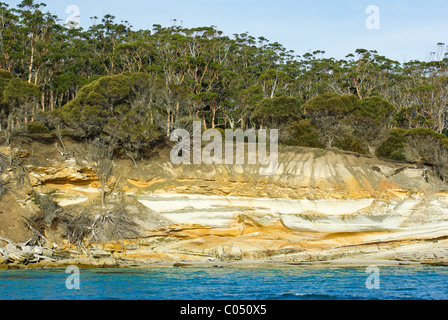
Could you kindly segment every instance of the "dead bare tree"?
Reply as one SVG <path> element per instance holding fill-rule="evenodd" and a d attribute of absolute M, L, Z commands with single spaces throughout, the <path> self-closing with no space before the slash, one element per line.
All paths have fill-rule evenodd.
<path fill-rule="evenodd" d="M 113 158 L 114 152 L 114 143 L 112 142 L 107 143 L 104 139 L 98 137 L 96 140 L 90 141 L 86 149 L 86 152 L 82 153 L 84 158 L 92 168 L 96 175 L 100 184 L 101 192 L 101 197 L 103 208 L 106 203 L 107 188 L 108 189 L 113 174 L 114 164 Z"/>
<path fill-rule="evenodd" d="M 63 135 L 61 127 L 61 125 L 57 125 L 55 130 L 55 134 L 61 145 L 62 149 L 63 150 L 59 149 L 59 144 L 57 143 L 55 144 L 55 148 L 57 149 L 61 156 L 62 158 L 63 156 L 66 160 L 69 158 L 69 154 L 67 151 L 67 149 L 63 140 Z"/>
<path fill-rule="evenodd" d="M 139 235 L 137 223 L 132 220 L 129 216 L 129 212 L 126 208 L 126 201 L 123 199 L 110 210 L 99 210 L 100 213 L 94 214 L 99 211 L 92 208 L 85 208 L 78 212 L 74 211 L 65 211 L 60 215 L 59 222 L 70 245 L 74 245 L 86 251 L 91 243 L 96 242 L 104 243 L 110 241 L 135 238 Z"/>
<path fill-rule="evenodd" d="M 9 187 L 10 183 L 11 183 L 9 175 L 7 172 L 8 164 L 7 159 L 8 161 L 7 156 L 4 155 L 0 153 L 0 199 L 9 192 L 10 188 Z"/>
<path fill-rule="evenodd" d="M 86 240 L 91 239 L 93 219 L 93 216 L 84 209 L 78 213 L 74 214 L 67 212 L 63 215 L 61 219 L 62 227 L 65 232 L 65 236 L 69 242 L 69 246 L 74 245 L 87 251 L 85 244 Z"/>
<path fill-rule="evenodd" d="M 24 222 L 28 230 L 32 232 L 33 236 L 27 241 L 25 245 L 30 246 L 38 246 L 40 247 L 44 245 L 47 241 L 47 240 L 44 234 L 45 232 L 41 225 L 37 222 L 32 220 L 25 217 L 24 218 Z"/>
<path fill-rule="evenodd" d="M 119 203 L 111 210 L 101 212 L 95 216 L 93 225 L 92 226 L 92 234 L 97 242 L 105 242 L 113 240 L 128 239 L 138 236 L 137 225 L 133 220 L 129 218 L 124 201 Z"/>

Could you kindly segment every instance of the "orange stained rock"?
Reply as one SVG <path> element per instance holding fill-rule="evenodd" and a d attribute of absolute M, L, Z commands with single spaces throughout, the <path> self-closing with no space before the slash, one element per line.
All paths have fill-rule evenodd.
<path fill-rule="evenodd" d="M 143 178 L 139 179 L 127 179 L 127 182 L 134 186 L 139 188 L 143 188 L 148 187 L 156 183 L 165 181 L 165 179 L 152 179 L 148 180 Z"/>

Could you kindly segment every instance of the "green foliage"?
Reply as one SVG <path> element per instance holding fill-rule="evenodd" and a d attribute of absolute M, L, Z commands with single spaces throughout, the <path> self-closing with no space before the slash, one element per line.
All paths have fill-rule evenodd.
<path fill-rule="evenodd" d="M 10 111 L 10 107 L 8 101 L 5 101 L 4 94 L 5 89 L 8 85 L 11 79 L 12 79 L 12 75 L 8 72 L 4 70 L 0 70 L 0 122 L 2 126 L 6 126 L 6 119 L 8 116 Z"/>
<path fill-rule="evenodd" d="M 28 83 L 16 78 L 12 78 L 9 82 L 4 91 L 4 98 L 7 102 L 14 103 L 25 103 L 38 98 L 40 94 L 40 91 L 37 86 L 31 83 Z"/>
<path fill-rule="evenodd" d="M 50 132 L 50 131 L 46 126 L 39 122 L 32 122 L 27 124 L 27 130 L 29 133 L 40 134 L 46 134 Z"/>
<path fill-rule="evenodd" d="M 183 129 L 187 130 L 188 132 L 193 133 L 193 123 L 196 121 L 202 121 L 201 119 L 196 117 L 192 117 L 186 116 L 187 117 L 182 117 L 178 119 L 177 123 L 177 127 Z"/>
<path fill-rule="evenodd" d="M 298 99 L 281 96 L 270 99 L 265 99 L 260 101 L 257 105 L 255 109 L 252 114 L 252 120 L 259 123 L 265 127 L 275 129 L 288 122 L 297 120 L 301 116 L 303 112 L 301 108 L 301 103 Z"/>
<path fill-rule="evenodd" d="M 412 127 L 412 124 L 410 122 L 408 117 L 407 116 L 410 111 L 410 108 L 402 108 L 402 109 L 398 111 L 398 112 L 395 116 L 392 121 L 392 123 L 395 127 L 402 128 L 408 128 Z"/>
<path fill-rule="evenodd" d="M 369 151 L 370 154 L 375 154 L 376 149 L 388 136 L 392 119 L 393 119 L 395 107 L 384 99 L 377 97 L 369 97 L 361 100 L 358 106 L 353 113 L 353 126 L 355 131 L 355 135 L 359 138 L 365 149 Z"/>
<path fill-rule="evenodd" d="M 335 141 L 335 147 L 336 147 L 343 150 L 348 151 L 354 152 L 362 154 L 367 154 L 367 150 L 364 146 L 363 142 L 360 138 L 355 135 L 351 134 L 350 134 L 340 139 Z"/>
<path fill-rule="evenodd" d="M 392 129 L 390 133 L 388 138 L 380 145 L 375 154 L 379 157 L 402 161 L 406 160 L 406 157 L 404 153 L 404 149 L 407 143 L 406 136 L 407 130 L 398 128 L 396 129 Z"/>
<path fill-rule="evenodd" d="M 376 149 L 387 137 L 395 108 L 392 104 L 376 96 L 362 99 L 358 99 L 355 95 L 340 95 L 332 93 L 324 93 L 307 102 L 304 106 L 306 114 L 313 120 L 313 124 L 318 128 L 318 132 L 320 136 L 320 140 L 329 147 L 334 143 L 337 147 L 346 150 L 363 153 L 367 152 L 374 154 Z"/>
<path fill-rule="evenodd" d="M 443 146 L 448 148 L 448 138 L 446 135 L 437 133 L 430 129 L 426 128 L 416 128 L 411 130 L 406 133 L 406 137 L 410 137 L 425 136 L 430 137 L 439 142 Z"/>
<path fill-rule="evenodd" d="M 444 149 L 448 149 L 448 138 L 446 135 L 437 133 L 430 129 L 426 128 L 416 128 L 407 132 L 406 135 L 408 142 L 411 141 L 415 142 L 418 141 L 421 143 L 427 143 L 438 146 Z M 437 155 L 425 154 L 422 153 L 421 156 L 424 158 L 430 158 Z"/>
<path fill-rule="evenodd" d="M 354 110 L 354 115 L 355 119 L 359 119 L 361 121 L 367 121 L 373 126 L 379 126 L 384 124 L 385 120 L 390 121 L 393 115 L 395 108 L 392 104 L 381 98 L 376 96 L 367 98 L 361 100 L 359 107 Z"/>
<path fill-rule="evenodd" d="M 115 104 L 130 94 L 130 85 L 131 85 L 129 77 L 122 75 L 113 76 L 103 77 L 96 81 L 94 83 L 92 87 L 97 93 L 103 95 L 106 99 L 105 103 L 110 104 Z"/>
<path fill-rule="evenodd" d="M 356 96 L 352 95 L 342 95 L 331 93 L 324 93 L 305 103 L 304 108 L 305 112 L 311 114 L 328 114 L 332 115 L 341 114 L 347 114 L 359 108 L 359 100 Z"/>
<path fill-rule="evenodd" d="M 5 70 L 1 70 L 0 68 L 0 79 L 3 80 L 8 80 L 8 81 L 12 79 L 13 77 L 11 73 Z"/>
<path fill-rule="evenodd" d="M 214 27 L 187 28 L 180 26 L 153 25 L 153 30 L 133 30 L 127 22 L 117 22 L 114 16 L 107 14 L 87 29 L 71 29 L 60 24 L 57 16 L 43 11 L 46 4 L 25 0 L 12 9 L 6 3 L 0 4 L 0 14 L 2 18 L 0 68 L 0 123 L 2 128 L 26 129 L 24 124 L 34 119 L 51 130 L 66 131 L 87 138 L 106 136 L 115 140 L 132 158 L 151 141 L 179 126 L 188 128 L 191 119 L 200 119 L 209 127 L 249 129 L 263 127 L 281 129 L 282 141 L 293 144 L 330 147 L 334 145 L 347 150 L 374 153 L 379 146 L 379 153 L 389 157 L 402 158 L 401 146 L 389 132 L 392 117 L 400 110 L 393 120 L 395 127 L 410 129 L 422 127 L 441 133 L 448 131 L 448 116 L 446 109 L 448 59 L 426 62 L 412 61 L 402 64 L 380 55 L 374 50 L 359 49 L 342 59 L 327 58 L 324 51 L 309 52 L 300 57 L 276 42 L 272 43 L 263 37 L 256 38 L 246 33 L 238 34 L 228 37 Z M 407 138 L 421 141 L 444 141 L 415 134 Z M 438 43 L 437 56 L 443 57 L 447 47 Z M 61 112 L 57 117 L 50 113 L 54 110 Z M 304 116 L 308 122 L 302 122 Z"/>
<path fill-rule="evenodd" d="M 36 107 L 38 99 L 41 93 L 38 87 L 32 83 L 28 83 L 17 78 L 10 78 L 5 72 L 0 80 L 0 88 L 1 92 L 0 97 L 1 98 L 0 105 L 0 114 L 2 126 L 6 127 L 8 126 L 7 119 L 13 115 L 18 124 L 23 123 L 24 120 L 30 118 L 33 111 Z"/>
<path fill-rule="evenodd" d="M 296 146 L 308 147 L 315 148 L 323 148 L 324 146 L 319 140 L 319 136 L 315 128 L 312 123 L 311 119 L 305 119 L 290 124 L 287 129 L 288 135 L 283 142 L 285 145 Z"/>
<path fill-rule="evenodd" d="M 148 80 L 149 76 L 144 75 L 131 74 L 127 76 L 123 75 L 108 77 L 103 77 L 83 87 L 79 92 L 75 99 L 71 101 L 63 107 L 63 116 L 65 121 L 71 126 L 77 129 L 80 136 L 88 138 L 94 138 L 107 131 L 120 135 L 124 133 L 125 128 L 131 129 L 135 132 L 145 130 L 140 127 L 142 120 L 148 117 L 146 108 L 140 106 L 138 110 L 131 108 L 132 101 L 136 98 L 137 93 L 141 87 L 143 82 Z M 146 125 L 145 129 L 150 129 Z M 136 125 L 134 128 L 132 124 Z"/>
<path fill-rule="evenodd" d="M 401 150 L 396 150 L 390 155 L 390 159 L 400 161 L 406 161 L 406 156 L 404 151 L 403 149 Z"/>
<path fill-rule="evenodd" d="M 441 178 L 446 181 L 448 178 L 448 137 L 445 136 L 427 128 L 415 128 L 406 133 L 406 136 L 408 145 L 405 149 L 405 152 L 407 160 L 420 164 L 428 164 L 433 165 Z"/>
<path fill-rule="evenodd" d="M 331 93 L 324 93 L 307 102 L 304 106 L 305 114 L 312 119 L 314 125 L 318 129 L 318 133 L 320 137 L 320 141 L 328 147 L 332 147 L 333 143 L 338 140 L 341 141 L 351 134 L 352 129 L 351 126 L 353 122 L 351 118 L 352 114 L 359 106 L 359 99 L 352 95 L 339 95 Z"/>
<path fill-rule="evenodd" d="M 80 137 L 92 139 L 102 136 L 106 136 L 114 140 L 134 163 L 139 154 L 161 135 L 161 131 L 153 121 L 151 106 L 152 102 L 149 98 L 148 91 L 153 87 L 149 75 L 140 73 L 128 73 L 124 75 L 104 77 L 84 86 L 79 92 L 75 99 L 71 101 L 63 107 L 62 114 L 64 120 L 72 130 L 76 131 Z"/>

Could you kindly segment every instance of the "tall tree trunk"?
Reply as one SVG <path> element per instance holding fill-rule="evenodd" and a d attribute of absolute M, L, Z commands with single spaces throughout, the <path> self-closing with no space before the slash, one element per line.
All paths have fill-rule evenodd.
<path fill-rule="evenodd" d="M 101 196 L 102 202 L 102 206 L 104 207 L 106 203 L 105 199 L 106 191 L 105 193 L 105 188 L 104 184 L 102 184 L 101 188 L 102 198 Z"/>
<path fill-rule="evenodd" d="M 28 83 L 31 83 L 32 77 L 32 73 L 34 61 L 34 42 L 32 38 L 31 43 L 31 50 L 30 63 L 29 68 Z"/>
<path fill-rule="evenodd" d="M 271 91 L 270 98 L 273 99 L 276 91 L 278 80 L 278 70 L 277 70 L 275 82 L 274 83 Z"/>
<path fill-rule="evenodd" d="M 41 105 L 42 111 L 45 111 L 45 92 L 46 91 L 42 90 L 41 101 Z"/>
<path fill-rule="evenodd" d="M 215 129 L 215 125 L 216 113 L 216 109 L 214 106 L 212 109 L 212 129 Z"/>
<path fill-rule="evenodd" d="M 52 90 L 50 90 L 50 95 L 49 100 L 50 110 L 52 110 L 53 112 L 54 108 L 54 91 Z"/>
<path fill-rule="evenodd" d="M 60 109 L 62 108 L 64 93 L 61 93 L 58 103 L 59 109 Z"/>
<path fill-rule="evenodd" d="M 170 135 L 170 124 L 171 120 L 170 113 L 168 110 L 167 114 L 166 129 L 167 137 L 171 136 Z"/>

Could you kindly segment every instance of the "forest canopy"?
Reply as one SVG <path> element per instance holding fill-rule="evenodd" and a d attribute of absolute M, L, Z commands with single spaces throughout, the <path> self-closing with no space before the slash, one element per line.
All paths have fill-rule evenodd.
<path fill-rule="evenodd" d="M 57 16 L 45 10 L 45 4 L 30 0 L 24 0 L 14 9 L 0 2 L 0 128 L 12 131 L 31 130 L 42 132 L 58 130 L 82 138 L 108 137 L 122 147 L 132 160 L 150 142 L 196 120 L 201 120 L 205 128 L 256 128 L 281 128 L 281 143 L 317 147 L 336 147 L 352 151 L 402 159 L 405 153 L 404 140 L 416 141 L 418 134 L 405 135 L 408 130 L 423 128 L 440 135 L 446 135 L 448 127 L 448 67 L 447 48 L 443 43 L 437 44 L 437 50 L 430 61 L 410 61 L 401 63 L 381 55 L 375 50 L 359 49 L 342 59 L 327 58 L 324 51 L 307 52 L 300 56 L 276 42 L 242 33 L 229 37 L 215 27 L 186 28 L 179 26 L 163 27 L 155 23 L 152 30 L 134 30 L 128 22 L 117 22 L 114 16 L 107 14 L 97 23 L 86 29 L 65 26 Z"/>

